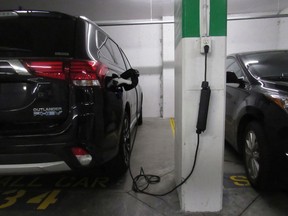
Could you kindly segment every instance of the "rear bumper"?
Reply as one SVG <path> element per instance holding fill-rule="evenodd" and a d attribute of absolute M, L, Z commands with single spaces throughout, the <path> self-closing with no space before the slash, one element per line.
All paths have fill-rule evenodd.
<path fill-rule="evenodd" d="M 0 148 L 0 174 L 32 174 L 51 173 L 67 171 L 84 171 L 100 165 L 106 162 L 115 155 L 110 151 L 105 151 L 102 149 L 95 147 L 90 151 L 91 147 L 86 147 L 81 143 L 77 141 L 73 142 L 72 140 L 65 143 L 34 143 L 32 142 L 28 145 L 23 144 L 19 145 L 10 145 L 9 148 Z M 74 156 L 72 149 L 74 147 L 80 147 L 88 152 L 91 158 L 88 163 L 82 165 L 75 154 Z"/>
<path fill-rule="evenodd" d="M 102 139 L 93 140 L 89 140 L 82 134 L 79 138 L 79 128 L 86 126 L 86 122 L 91 122 L 82 120 L 80 125 L 79 123 L 79 117 L 74 117 L 69 127 L 61 133 L 32 136 L 20 136 L 0 137 L 0 174 L 35 174 L 42 173 L 59 172 L 72 170 L 75 171 L 86 170 L 106 162 L 115 155 L 115 149 L 103 149 Z M 88 165 L 81 165 L 79 161 L 72 151 L 72 147 L 80 147 L 84 149 L 92 156 L 92 162 Z M 94 131 L 93 135 L 98 138 L 100 136 L 96 136 Z"/>
<path fill-rule="evenodd" d="M 23 174 L 38 174 L 51 173 L 60 172 L 69 171 L 72 169 L 63 161 L 60 161 L 56 162 L 39 163 L 25 164 L 14 164 L 0 165 L 0 174 L 16 175 Z"/>

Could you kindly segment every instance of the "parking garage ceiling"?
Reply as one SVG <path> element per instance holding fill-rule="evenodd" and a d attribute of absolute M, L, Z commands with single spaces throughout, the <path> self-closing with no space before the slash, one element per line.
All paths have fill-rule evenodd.
<path fill-rule="evenodd" d="M 24 0 L 0 0 L 0 9 L 18 9 L 19 7 L 25 9 L 35 9 L 59 11 L 74 15 L 83 15 L 88 17 L 93 20 L 98 21 L 129 20 L 135 20 L 140 19 L 145 20 L 160 19 L 164 16 L 173 16 L 174 12 L 174 0 L 100 0 Z M 258 13 L 265 13 L 278 14 L 283 10 L 288 7 L 288 0 L 283 0 L 228 0 L 228 14 Z"/>

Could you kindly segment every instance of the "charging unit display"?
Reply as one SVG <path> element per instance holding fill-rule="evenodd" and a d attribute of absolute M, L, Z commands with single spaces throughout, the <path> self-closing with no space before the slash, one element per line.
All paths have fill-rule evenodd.
<path fill-rule="evenodd" d="M 140 174 L 135 177 L 133 175 L 130 168 L 130 160 L 134 145 L 137 131 L 137 126 L 136 129 L 134 138 L 132 142 L 132 146 L 129 159 L 129 172 L 133 182 L 132 190 L 136 192 L 154 196 L 164 196 L 170 193 L 183 185 L 190 177 L 193 174 L 196 164 L 198 152 L 200 140 L 200 134 L 206 130 L 207 118 L 208 114 L 211 91 L 209 84 L 207 80 L 207 57 L 209 52 L 211 52 L 211 41 L 209 37 L 209 32 L 210 10 L 210 0 L 200 0 L 200 29 L 201 33 L 200 44 L 200 52 L 204 55 L 205 59 L 204 68 L 204 81 L 202 82 L 199 106 L 198 116 L 196 128 L 197 138 L 197 144 L 195 152 L 193 165 L 191 170 L 187 177 L 180 183 L 170 190 L 164 193 L 160 194 L 151 193 L 146 191 L 150 184 L 160 183 L 160 176 L 155 175 L 145 174 L 144 170 L 141 166 Z M 138 103 L 138 97 L 137 99 L 137 105 Z M 145 184 L 142 183 L 145 182 Z"/>

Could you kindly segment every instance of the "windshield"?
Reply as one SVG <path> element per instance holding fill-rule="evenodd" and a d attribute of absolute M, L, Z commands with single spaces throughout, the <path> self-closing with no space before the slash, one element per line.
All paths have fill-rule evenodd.
<path fill-rule="evenodd" d="M 264 52 L 260 53 L 246 54 L 242 55 L 242 58 L 243 62 L 252 75 L 264 79 L 279 80 L 284 79 L 288 80 L 288 51 L 275 51 L 273 52 Z"/>
<path fill-rule="evenodd" d="M 19 17 L 8 18 L 2 17 L 0 19 L 0 57 L 54 57 L 58 56 L 67 57 L 72 56 L 74 47 L 73 45 L 74 41 L 74 29 L 75 23 L 72 19 L 64 18 L 46 17 L 28 16 L 23 17 L 19 16 Z"/>

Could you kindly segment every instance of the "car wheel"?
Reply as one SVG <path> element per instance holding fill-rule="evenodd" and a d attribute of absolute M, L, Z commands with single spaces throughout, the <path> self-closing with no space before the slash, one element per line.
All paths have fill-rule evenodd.
<path fill-rule="evenodd" d="M 244 161 L 247 177 L 253 187 L 257 189 L 263 190 L 267 190 L 271 188 L 273 182 L 272 165 L 272 155 L 266 140 L 265 135 L 262 128 L 260 124 L 256 122 L 250 122 L 246 127 L 243 138 L 244 152 Z"/>
<path fill-rule="evenodd" d="M 122 129 L 120 145 L 120 150 L 119 152 L 122 159 L 123 166 L 125 166 L 125 171 L 128 167 L 130 158 L 131 146 L 131 140 L 130 123 L 129 118 L 127 112 L 124 117 Z"/>
<path fill-rule="evenodd" d="M 110 161 L 105 164 L 105 171 L 108 176 L 112 177 L 116 177 L 120 176 L 125 173 L 128 167 L 129 163 L 131 148 L 131 140 L 130 125 L 130 121 L 127 113 L 125 113 L 122 125 L 121 135 L 120 140 L 118 154 Z"/>

